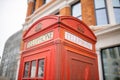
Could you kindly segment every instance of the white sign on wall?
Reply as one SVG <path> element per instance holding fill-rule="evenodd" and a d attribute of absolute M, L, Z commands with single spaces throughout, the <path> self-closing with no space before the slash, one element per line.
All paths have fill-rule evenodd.
<path fill-rule="evenodd" d="M 65 32 L 65 39 L 72 42 L 84 47 L 89 49 L 92 50 L 92 44 L 84 40 L 79 37 L 72 34 L 68 32 Z"/>

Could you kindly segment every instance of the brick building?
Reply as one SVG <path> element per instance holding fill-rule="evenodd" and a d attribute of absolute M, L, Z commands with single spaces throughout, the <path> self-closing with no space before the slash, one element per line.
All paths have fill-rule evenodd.
<path fill-rule="evenodd" d="M 93 32 L 94 32 L 97 37 L 96 51 L 97 51 L 98 58 L 99 72 L 99 76 L 100 80 L 120 80 L 120 40 L 120 14 L 120 0 L 81 0 L 27 0 L 28 6 L 27 13 L 26 17 L 25 22 L 23 25 L 23 35 L 29 27 L 35 22 L 39 19 L 47 15 L 58 15 L 69 16 L 73 16 L 81 20 L 88 25 Z M 24 43 L 22 41 L 21 50 L 23 49 L 23 45 Z M 18 62 L 19 64 L 19 61 Z"/>
<path fill-rule="evenodd" d="M 29 0 L 27 1 L 28 5 L 26 20 L 23 26 L 24 27 L 23 32 L 23 33 L 36 21 L 40 18 L 47 15 L 57 15 L 72 16 L 76 17 L 81 20 L 89 26 L 94 32 L 97 37 L 97 41 L 96 48 L 98 57 L 99 73 L 100 80 L 119 80 L 120 78 L 120 40 L 120 14 L 120 0 L 89 0 L 91 1 L 85 0 Z"/>

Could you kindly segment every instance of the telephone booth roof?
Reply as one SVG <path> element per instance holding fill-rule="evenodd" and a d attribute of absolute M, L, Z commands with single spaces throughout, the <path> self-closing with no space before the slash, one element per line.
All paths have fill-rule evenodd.
<path fill-rule="evenodd" d="M 42 31 L 51 27 L 55 25 L 60 25 L 58 24 L 62 25 L 65 25 L 67 27 L 80 33 L 84 36 L 85 36 L 92 40 L 96 42 L 96 36 L 94 34 L 87 25 L 80 20 L 74 17 L 70 16 L 61 16 L 49 15 L 51 16 L 46 16 L 42 18 L 41 18 L 32 24 L 28 29 L 23 35 L 23 40 L 24 40 L 40 32 L 41 31 Z M 57 26 L 60 27 L 62 26 Z"/>

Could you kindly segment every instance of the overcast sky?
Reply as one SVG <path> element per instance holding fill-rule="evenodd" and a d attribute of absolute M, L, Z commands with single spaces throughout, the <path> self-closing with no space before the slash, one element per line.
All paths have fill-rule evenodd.
<path fill-rule="evenodd" d="M 26 14 L 27 8 L 27 0 L 0 0 L 0 55 L 1 57 L 3 52 L 4 46 L 4 45 L 6 41 L 11 35 L 15 33 L 21 29 L 22 29 L 22 25 L 25 21 Z"/>

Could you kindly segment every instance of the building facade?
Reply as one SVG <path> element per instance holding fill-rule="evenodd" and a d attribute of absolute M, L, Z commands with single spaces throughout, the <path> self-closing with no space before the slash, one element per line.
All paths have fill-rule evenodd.
<path fill-rule="evenodd" d="M 40 18 L 41 18 L 48 15 L 54 15 L 69 16 L 73 16 L 81 20 L 88 25 L 93 32 L 94 32 L 97 37 L 96 51 L 98 56 L 98 62 L 99 72 L 99 76 L 100 80 L 120 80 L 120 38 L 120 0 L 78 0 L 27 0 L 28 6 L 25 22 L 23 25 L 23 32 L 19 35 L 15 34 L 20 37 L 19 38 L 11 37 L 6 43 L 1 63 L 2 69 L 0 70 L 1 75 L 10 77 L 11 75 L 12 79 L 13 80 L 17 79 L 17 73 L 13 71 L 13 72 L 10 73 L 9 71 L 11 70 L 12 71 L 11 67 L 12 65 L 12 60 L 8 60 L 11 59 L 13 59 L 13 64 L 16 59 L 18 55 L 20 53 L 19 49 L 21 49 L 21 51 L 24 47 L 24 45 L 23 41 L 20 47 L 20 43 L 18 44 L 14 44 L 14 48 L 12 47 L 15 40 L 16 41 L 17 43 L 21 41 L 21 34 L 24 34 L 29 27 L 30 29 L 30 26 Z M 16 66 L 18 64 L 19 66 L 19 60 L 18 58 L 17 64 L 15 63 Z M 15 77 L 13 77 L 13 73 L 14 74 L 16 73 Z M 9 66 L 3 66 L 9 64 L 11 65 Z M 15 68 L 18 73 L 18 69 Z M 16 56 L 16 57 L 13 57 L 13 55 Z M 9 70 L 7 70 L 8 68 L 9 67 L 9 69 Z M 17 42 L 16 39 L 18 40 Z M 11 48 L 13 49 L 8 49 Z"/>
<path fill-rule="evenodd" d="M 40 18 L 47 15 L 57 15 L 68 16 L 72 16 L 76 17 L 81 20 L 88 25 L 93 32 L 94 32 L 97 37 L 96 51 L 97 51 L 98 58 L 99 72 L 99 76 L 100 80 L 120 80 L 120 41 L 120 14 L 120 0 L 89 0 L 91 1 L 85 0 L 29 0 L 27 1 L 28 5 L 26 20 L 23 26 L 23 33 L 35 22 Z"/>
<path fill-rule="evenodd" d="M 5 77 L 5 80 L 16 80 L 17 76 L 18 71 L 17 73 L 18 69 L 17 71 L 19 65 L 18 64 L 19 57 L 20 53 L 20 47 L 22 36 L 22 30 L 19 31 L 11 36 L 6 42 L 4 49 L 2 58 L 1 63 L 0 72 L 0 76 L 4 77 L 2 79 L 4 80 Z"/>

